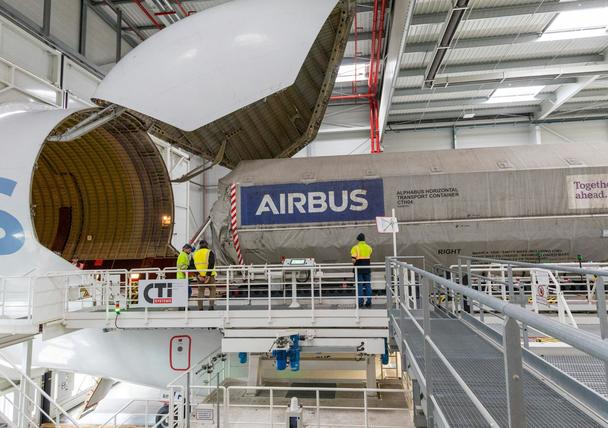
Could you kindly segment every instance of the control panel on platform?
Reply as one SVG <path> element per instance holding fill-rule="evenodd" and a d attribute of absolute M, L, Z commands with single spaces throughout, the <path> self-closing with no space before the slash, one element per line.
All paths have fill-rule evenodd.
<path fill-rule="evenodd" d="M 294 267 L 311 267 L 315 266 L 315 260 L 312 258 L 288 258 L 283 261 L 283 265 L 285 266 Z"/>

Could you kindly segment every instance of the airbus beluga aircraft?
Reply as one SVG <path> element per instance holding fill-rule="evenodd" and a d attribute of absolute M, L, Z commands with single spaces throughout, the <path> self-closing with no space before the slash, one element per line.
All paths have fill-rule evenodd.
<path fill-rule="evenodd" d="M 52 110 L 22 106 L 5 106 L 0 113 L 0 133 L 3 151 L 0 161 L 0 276 L 29 278 L 57 271 L 76 270 L 69 260 L 77 259 L 89 267 L 94 260 L 105 267 L 139 267 L 155 261 L 162 264 L 177 254 L 169 242 L 172 235 L 173 199 L 170 178 L 150 135 L 155 135 L 176 146 L 230 168 L 244 160 L 286 157 L 298 151 L 315 137 L 324 114 L 342 57 L 354 14 L 353 2 L 342 0 L 263 0 L 257 1 L 235 0 L 193 15 L 147 39 L 117 64 L 101 83 L 92 97 L 98 108 Z M 172 330 L 124 331 L 119 334 L 83 330 L 49 341 L 35 341 L 34 365 L 97 375 L 164 387 L 172 375 L 168 368 L 169 337 L 180 333 Z M 203 355 L 219 346 L 220 334 L 215 331 L 191 331 L 195 355 Z M 124 360 L 139 362 L 125 366 Z"/>

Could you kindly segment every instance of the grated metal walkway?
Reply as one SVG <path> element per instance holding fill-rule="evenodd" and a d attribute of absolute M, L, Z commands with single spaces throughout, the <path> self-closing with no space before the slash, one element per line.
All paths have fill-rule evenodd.
<path fill-rule="evenodd" d="M 501 426 L 508 426 L 508 416 L 503 354 L 461 321 L 447 318 L 436 312 L 432 312 L 431 328 L 433 340 L 452 365 L 490 413 Z M 528 427 L 578 427 L 603 427 L 567 398 L 561 395 L 526 370 L 524 374 L 524 392 Z M 436 399 L 449 424 L 454 427 L 486 427 L 487 423 L 468 398 L 465 393 L 438 358 L 433 357 L 433 382 Z M 420 370 L 424 371 L 423 338 L 411 320 L 404 322 L 404 337 L 415 358 Z M 394 320 L 399 321 L 397 312 Z"/>
<path fill-rule="evenodd" d="M 606 377 L 604 369 L 604 363 L 599 359 L 586 355 L 548 355 L 542 357 L 548 362 L 597 392 L 608 399 L 608 388 L 606 384 Z"/>

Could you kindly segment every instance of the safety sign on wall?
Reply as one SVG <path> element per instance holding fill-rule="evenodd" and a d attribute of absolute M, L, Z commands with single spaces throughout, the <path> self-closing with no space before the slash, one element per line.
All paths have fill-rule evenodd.
<path fill-rule="evenodd" d="M 138 306 L 143 307 L 158 307 L 162 308 L 173 307 L 185 307 L 188 302 L 188 281 L 185 279 L 177 279 L 173 280 L 141 280 L 138 284 Z"/>

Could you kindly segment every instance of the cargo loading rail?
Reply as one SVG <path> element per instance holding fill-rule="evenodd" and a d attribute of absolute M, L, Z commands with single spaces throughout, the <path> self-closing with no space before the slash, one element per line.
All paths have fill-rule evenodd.
<path fill-rule="evenodd" d="M 606 426 L 608 422 L 608 400 L 599 394 L 525 349 L 521 345 L 521 329 L 526 326 L 540 331 L 576 349 L 604 362 L 608 362 L 608 343 L 597 336 L 563 324 L 544 316 L 394 259 L 387 259 L 387 293 L 389 301 L 394 302 L 389 311 L 391 330 L 404 359 L 403 366 L 412 378 L 415 392 L 414 399 L 417 408 L 423 411 L 428 426 L 540 426 Z M 503 330 L 500 334 L 461 309 L 463 298 L 472 299 L 505 319 Z M 416 310 L 410 305 L 404 284 L 405 270 L 415 272 L 421 284 L 418 294 L 422 310 Z M 451 296 L 442 309 L 435 301 L 441 294 Z M 513 298 L 519 290 L 511 283 L 509 294 Z"/>

